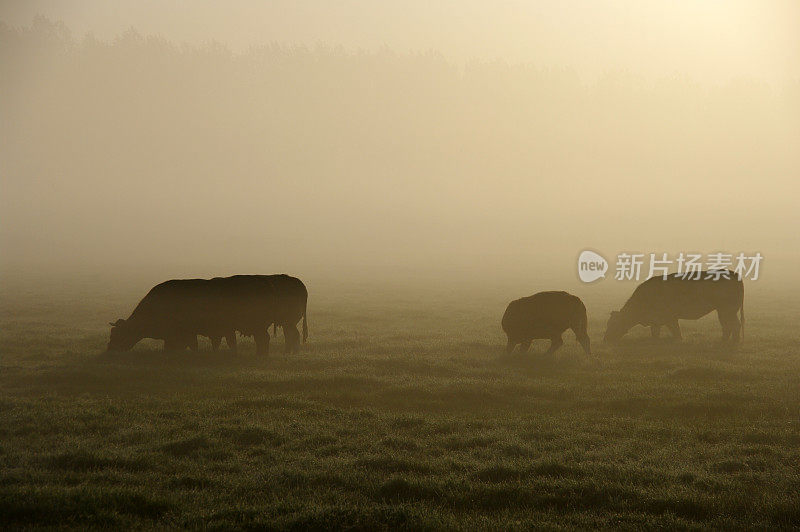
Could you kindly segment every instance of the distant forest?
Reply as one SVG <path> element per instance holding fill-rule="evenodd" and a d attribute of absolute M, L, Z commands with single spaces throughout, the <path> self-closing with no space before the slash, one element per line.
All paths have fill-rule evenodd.
<path fill-rule="evenodd" d="M 678 76 L 648 81 L 625 72 L 609 72 L 597 79 L 582 79 L 573 71 L 499 62 L 457 64 L 435 53 L 399 54 L 389 50 L 365 51 L 273 44 L 234 54 L 221 44 L 180 45 L 131 29 L 110 42 L 72 34 L 64 25 L 38 16 L 29 27 L 0 26 L 0 166 L 3 176 L 5 218 L 18 227 L 3 229 L 4 244 L 24 250 L 48 246 L 48 236 L 31 243 L 32 232 L 19 228 L 37 224 L 32 205 L 43 206 L 69 223 L 52 231 L 79 249 L 87 231 L 113 248 L 118 238 L 137 240 L 131 224 L 147 217 L 180 229 L 188 212 L 207 214 L 191 221 L 207 239 L 195 238 L 193 245 L 225 238 L 250 243 L 245 227 L 250 219 L 274 230 L 271 242 L 284 243 L 303 237 L 321 247 L 343 231 L 367 244 L 392 236 L 388 249 L 430 245 L 466 230 L 477 243 L 503 237 L 509 245 L 518 241 L 502 228 L 537 220 L 547 223 L 570 198 L 588 201 L 624 196 L 635 204 L 649 200 L 651 191 L 636 191 L 642 181 L 663 181 L 666 196 L 721 194 L 727 208 L 745 200 L 741 190 L 756 178 L 785 183 L 797 178 L 800 84 L 776 87 L 746 79 L 709 87 Z M 109 216 L 107 228 L 92 228 L 94 218 L 80 215 L 87 209 Z M 156 236 L 164 247 L 179 241 L 179 236 Z M 572 215 L 594 218 L 604 210 Z M 380 233 L 369 233 L 370 223 L 381 227 Z M 476 221 L 476 212 L 492 212 Z M 588 231 L 603 232 L 602 223 Z M 291 218 L 291 230 L 280 226 Z M 307 220 L 309 211 L 322 215 Z"/>

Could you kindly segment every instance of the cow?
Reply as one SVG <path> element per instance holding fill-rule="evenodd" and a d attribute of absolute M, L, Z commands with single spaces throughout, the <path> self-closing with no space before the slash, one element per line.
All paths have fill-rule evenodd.
<path fill-rule="evenodd" d="M 585 306 L 580 298 L 563 291 L 546 291 L 513 301 L 509 304 L 502 318 L 502 327 L 508 338 L 506 352 L 511 353 L 518 344 L 522 353 L 527 352 L 533 339 L 548 339 L 552 342 L 545 354 L 551 354 L 563 345 L 562 333 L 568 329 L 572 329 L 578 341 L 587 355 L 591 355 L 590 340 L 587 331 L 587 315 Z"/>
<path fill-rule="evenodd" d="M 108 350 L 113 351 L 123 351 L 130 350 L 139 341 L 144 338 L 164 339 L 164 349 L 171 350 L 189 347 L 196 348 L 197 344 L 196 334 L 199 315 L 206 310 L 205 305 L 198 307 L 196 303 L 199 294 L 203 293 L 208 281 L 203 279 L 168 280 L 153 287 L 138 304 L 128 319 L 121 319 L 109 324 L 112 326 Z"/>
<path fill-rule="evenodd" d="M 277 328 L 281 327 L 284 333 L 286 353 L 300 351 L 301 335 L 296 326 L 301 317 L 303 321 L 302 330 L 302 342 L 306 343 L 308 335 L 307 305 L 308 293 L 304 283 L 297 278 L 284 274 L 275 274 L 277 275 L 256 276 L 260 278 L 265 278 L 272 284 L 275 298 L 274 313 L 272 317 L 273 328 L 273 334 L 277 335 Z"/>
<path fill-rule="evenodd" d="M 270 338 L 267 330 L 271 323 L 281 327 L 284 332 L 286 353 L 299 352 L 301 335 L 296 326 L 299 321 L 303 319 L 303 328 L 302 341 L 306 342 L 308 335 L 307 312 L 308 291 L 302 281 L 286 274 L 274 275 L 237 275 L 229 277 L 210 279 L 212 285 L 225 294 L 223 307 L 232 317 L 236 329 L 244 335 L 255 336 L 256 344 L 263 343 L 263 350 L 268 352 Z M 212 337 L 212 346 L 216 339 Z"/>
<path fill-rule="evenodd" d="M 667 276 L 656 276 L 646 280 L 638 286 L 621 310 L 612 312 L 607 324 L 604 341 L 609 342 L 616 342 L 637 324 L 650 327 L 652 337 L 659 337 L 661 326 L 666 326 L 677 340 L 682 338 L 678 319 L 696 320 L 716 310 L 722 327 L 723 341 L 738 342 L 744 331 L 744 284 L 736 273 L 728 270 L 713 270 L 708 272 L 694 272 L 690 275 L 682 274 L 671 274 Z M 740 312 L 741 320 L 736 316 Z"/>
<path fill-rule="evenodd" d="M 191 348 L 197 350 L 197 334 L 209 336 L 215 349 L 224 335 L 232 351 L 236 348 L 235 330 L 254 337 L 258 354 L 269 354 L 268 325 L 275 323 L 283 327 L 287 338 L 286 352 L 299 351 L 299 333 L 296 328 L 297 321 L 303 318 L 303 341 L 307 339 L 307 291 L 301 280 L 285 275 L 242 275 L 223 278 L 176 280 L 167 281 L 156 286 L 141 300 L 129 318 L 112 323 L 111 336 L 108 346 L 109 351 L 129 350 L 142 338 L 163 339 L 165 350 Z"/>

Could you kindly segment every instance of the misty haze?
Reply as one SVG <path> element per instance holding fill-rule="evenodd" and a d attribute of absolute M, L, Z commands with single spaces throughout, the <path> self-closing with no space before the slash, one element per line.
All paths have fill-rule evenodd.
<path fill-rule="evenodd" d="M 295 529 L 788 528 L 800 527 L 800 407 L 798 180 L 800 173 L 800 6 L 793 1 L 457 2 L 153 2 L 49 1 L 5 1 L 0 8 L 0 527 Z"/>

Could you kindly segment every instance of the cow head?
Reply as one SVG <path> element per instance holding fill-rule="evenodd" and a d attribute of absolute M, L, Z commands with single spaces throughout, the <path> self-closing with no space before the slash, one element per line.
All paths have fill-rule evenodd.
<path fill-rule="evenodd" d="M 604 342 L 615 342 L 621 339 L 628 331 L 631 327 L 624 315 L 618 311 L 612 311 L 608 321 L 604 338 Z"/>
<path fill-rule="evenodd" d="M 109 323 L 112 327 L 110 335 L 110 340 L 107 349 L 109 351 L 129 351 L 140 339 L 127 321 L 119 318 L 116 322 Z"/>

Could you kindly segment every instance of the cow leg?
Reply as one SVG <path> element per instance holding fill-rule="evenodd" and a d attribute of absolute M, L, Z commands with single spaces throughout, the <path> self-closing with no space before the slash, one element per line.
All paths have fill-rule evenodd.
<path fill-rule="evenodd" d="M 191 350 L 195 352 L 199 351 L 198 341 L 197 339 L 197 335 L 195 334 L 196 335 L 191 335 L 187 337 L 186 342 L 186 346 L 188 346 Z"/>
<path fill-rule="evenodd" d="M 526 353 L 529 351 L 532 341 L 533 340 L 523 340 L 520 344 L 520 353 Z"/>
<path fill-rule="evenodd" d="M 234 355 L 237 354 L 237 345 L 236 332 L 232 331 L 225 336 L 228 347 Z"/>
<path fill-rule="evenodd" d="M 222 337 L 220 336 L 211 336 L 208 338 L 210 338 L 212 349 L 213 352 L 217 352 L 219 348 L 221 341 Z"/>
<path fill-rule="evenodd" d="M 661 329 L 661 325 L 654 325 L 650 327 L 651 337 L 654 338 L 659 338 L 660 336 Z"/>
<path fill-rule="evenodd" d="M 673 322 L 667 324 L 668 328 L 675 339 L 680 340 L 682 339 L 681 331 L 679 325 L 678 320 L 674 320 Z"/>
<path fill-rule="evenodd" d="M 256 346 L 256 351 L 258 355 L 263 355 L 265 356 L 269 354 L 269 336 L 266 332 L 266 330 L 255 331 L 254 337 Z"/>
<path fill-rule="evenodd" d="M 164 344 L 163 351 L 173 351 L 182 350 L 185 348 L 185 344 L 179 340 L 172 338 L 164 338 Z"/>
<path fill-rule="evenodd" d="M 508 354 L 512 353 L 517 344 L 517 343 L 510 338 L 508 338 L 507 343 L 506 349 L 506 353 Z"/>
<path fill-rule="evenodd" d="M 731 315 L 731 327 L 730 329 L 732 337 L 732 341 L 735 343 L 739 343 L 740 341 L 741 327 L 741 323 L 737 315 L 737 311 L 734 311 Z"/>
<path fill-rule="evenodd" d="M 718 311 L 718 318 L 722 327 L 722 342 L 728 342 L 730 338 L 731 334 L 730 330 L 729 321 L 726 316 L 722 313 Z"/>
<path fill-rule="evenodd" d="M 551 344 L 549 348 L 544 355 L 548 355 L 552 354 L 563 345 L 563 340 L 560 334 L 551 338 Z"/>
<path fill-rule="evenodd" d="M 575 335 L 577 340 L 584 350 L 587 355 L 591 356 L 590 340 L 588 334 L 587 329 L 587 325 L 586 320 L 582 319 L 577 322 L 578 323 L 574 323 L 569 327 Z"/>
<path fill-rule="evenodd" d="M 739 340 L 741 326 L 738 317 L 736 313 L 738 309 L 731 312 L 718 310 L 718 317 L 723 330 L 723 341 L 727 341 L 732 338 L 733 342 L 738 342 Z"/>
<path fill-rule="evenodd" d="M 587 355 L 591 356 L 590 340 L 588 335 L 585 330 L 578 329 L 578 331 L 574 328 L 572 329 L 576 336 L 577 340 L 584 350 Z"/>

